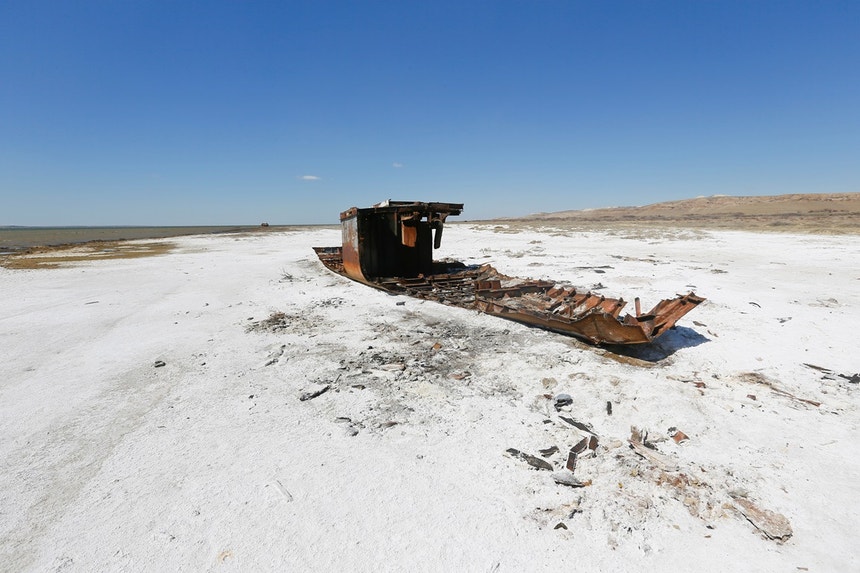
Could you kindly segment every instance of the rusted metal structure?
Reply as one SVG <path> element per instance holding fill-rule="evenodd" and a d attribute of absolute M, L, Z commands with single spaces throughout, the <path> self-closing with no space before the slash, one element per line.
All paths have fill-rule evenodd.
<path fill-rule="evenodd" d="M 444 222 L 449 215 L 460 215 L 463 204 L 386 201 L 369 208 L 352 208 L 340 214 L 343 237 L 342 257 L 345 274 L 353 279 L 370 284 L 383 277 L 402 277 L 407 278 L 433 274 L 432 250 L 440 246 Z"/>
<path fill-rule="evenodd" d="M 622 299 L 608 298 L 602 295 L 551 282 L 505 276 L 489 265 L 470 267 L 455 261 L 433 261 L 432 250 L 440 246 L 443 227 L 448 216 L 461 214 L 463 204 L 387 201 L 368 208 L 352 208 L 340 214 L 344 244 L 340 247 L 316 247 L 315 251 L 324 265 L 334 272 L 380 289 L 479 311 L 579 338 L 594 344 L 626 345 L 648 343 L 673 326 L 677 321 L 705 299 L 692 292 L 661 301 L 648 312 L 641 313 L 639 298 L 635 299 L 635 314 L 619 315 L 627 303 Z"/>

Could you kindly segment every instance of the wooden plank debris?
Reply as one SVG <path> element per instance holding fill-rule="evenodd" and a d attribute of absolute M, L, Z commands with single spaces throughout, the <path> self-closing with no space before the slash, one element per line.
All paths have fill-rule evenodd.
<path fill-rule="evenodd" d="M 784 542 L 794 534 L 789 521 L 784 515 L 768 510 L 761 508 L 746 498 L 736 495 L 730 494 L 736 507 L 747 520 L 767 538 L 780 542 Z"/>

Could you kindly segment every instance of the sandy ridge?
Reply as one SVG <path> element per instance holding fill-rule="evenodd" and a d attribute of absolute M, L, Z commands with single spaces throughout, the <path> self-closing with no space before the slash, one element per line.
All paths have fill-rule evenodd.
<path fill-rule="evenodd" d="M 603 224 L 669 226 L 817 233 L 829 234 L 860 233 L 860 193 L 842 193 L 838 194 L 793 194 L 770 196 L 711 196 L 638 206 L 615 207 L 585 210 L 571 210 L 537 213 L 507 220 L 527 222 L 551 222 L 555 224 Z"/>

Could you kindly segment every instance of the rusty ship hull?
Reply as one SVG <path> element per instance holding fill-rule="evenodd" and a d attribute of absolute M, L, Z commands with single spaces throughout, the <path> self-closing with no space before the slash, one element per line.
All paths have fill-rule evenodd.
<path fill-rule="evenodd" d="M 639 299 L 635 299 L 635 312 L 621 316 L 626 301 L 552 282 L 506 276 L 488 264 L 470 267 L 453 261 L 432 261 L 432 249 L 439 247 L 444 222 L 449 215 L 459 215 L 463 204 L 442 203 L 395 202 L 388 201 L 366 209 L 351 208 L 341 214 L 343 246 L 314 248 L 321 262 L 333 272 L 382 290 L 474 310 L 581 339 L 596 345 L 632 345 L 649 343 L 674 326 L 679 319 L 705 300 L 692 292 L 661 301 L 647 312 L 641 313 Z"/>

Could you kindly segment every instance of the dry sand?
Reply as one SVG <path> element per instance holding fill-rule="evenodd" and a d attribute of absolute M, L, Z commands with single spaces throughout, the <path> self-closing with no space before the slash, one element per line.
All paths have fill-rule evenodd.
<path fill-rule="evenodd" d="M 831 234 L 860 234 L 860 193 L 841 194 L 801 194 L 751 197 L 719 196 L 706 197 L 634 207 L 625 207 L 545 213 L 540 213 L 510 220 L 527 224 L 552 225 L 572 228 L 627 227 L 635 226 L 658 227 L 703 228 Z"/>

